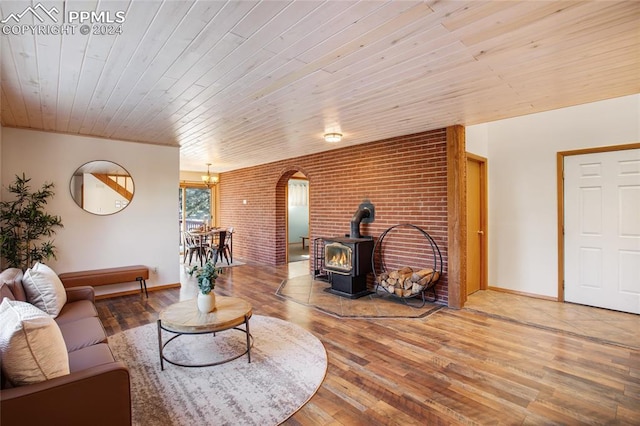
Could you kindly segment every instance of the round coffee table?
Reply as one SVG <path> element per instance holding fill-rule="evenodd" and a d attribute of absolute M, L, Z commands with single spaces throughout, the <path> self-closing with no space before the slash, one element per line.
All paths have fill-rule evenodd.
<path fill-rule="evenodd" d="M 236 297 L 216 296 L 216 308 L 213 312 L 206 314 L 199 312 L 196 299 L 191 299 L 173 304 L 161 311 L 157 322 L 158 328 L 158 339 L 161 370 L 164 370 L 164 361 L 183 367 L 203 367 L 217 365 L 231 361 L 247 354 L 249 364 L 251 360 L 251 348 L 253 341 L 249 328 L 249 320 L 252 315 L 252 306 L 245 300 Z M 171 342 L 182 335 L 209 334 L 232 329 L 246 333 L 247 346 L 245 351 L 224 360 L 203 364 L 187 364 L 168 359 L 164 354 L 164 348 Z M 164 342 L 162 342 L 162 330 L 177 334 Z M 238 327 L 245 323 L 245 329 Z"/>

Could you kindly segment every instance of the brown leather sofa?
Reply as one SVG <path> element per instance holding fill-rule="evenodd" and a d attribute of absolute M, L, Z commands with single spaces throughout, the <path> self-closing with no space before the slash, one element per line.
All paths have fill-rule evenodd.
<path fill-rule="evenodd" d="M 106 333 L 99 319 L 94 303 L 94 292 L 92 286 L 66 288 L 67 302 L 55 319 L 61 331 L 68 351 L 70 374 L 33 384 L 13 387 L 2 377 L 0 395 L 0 422 L 3 426 L 18 425 L 131 425 L 131 408 L 129 371 L 124 363 L 116 361 L 107 343 Z M 25 293 L 22 285 L 22 270 L 11 268 L 0 272 L 0 302 L 5 296 L 15 300 L 26 301 Z"/>

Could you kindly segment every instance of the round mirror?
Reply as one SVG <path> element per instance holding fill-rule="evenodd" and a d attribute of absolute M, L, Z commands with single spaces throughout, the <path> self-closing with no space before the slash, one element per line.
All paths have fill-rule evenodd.
<path fill-rule="evenodd" d="M 101 215 L 108 215 L 119 212 L 131 202 L 134 192 L 134 185 L 133 180 L 127 170 L 117 164 L 110 161 L 91 161 L 78 168 L 73 175 L 70 182 L 70 189 L 72 197 L 78 206 L 90 213 Z"/>

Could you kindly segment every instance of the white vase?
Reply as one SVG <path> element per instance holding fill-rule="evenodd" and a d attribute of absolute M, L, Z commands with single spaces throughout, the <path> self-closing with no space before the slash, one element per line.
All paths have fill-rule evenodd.
<path fill-rule="evenodd" d="M 209 292 L 211 293 L 205 294 L 199 292 L 197 299 L 197 305 L 200 312 L 205 313 L 209 313 L 215 310 L 215 295 L 213 291 Z"/>

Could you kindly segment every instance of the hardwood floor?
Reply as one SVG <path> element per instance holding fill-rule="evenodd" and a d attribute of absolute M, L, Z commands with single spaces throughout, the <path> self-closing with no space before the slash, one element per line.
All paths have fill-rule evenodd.
<path fill-rule="evenodd" d="M 325 381 L 315 396 L 284 424 L 291 425 L 355 425 L 524 424 L 528 425 L 555 424 L 640 424 L 640 350 L 582 337 L 578 335 L 516 322 L 473 310 L 442 309 L 424 318 L 403 319 L 364 319 L 340 318 L 274 295 L 282 280 L 289 277 L 288 266 L 276 267 L 249 264 L 227 269 L 219 279 L 215 290 L 218 294 L 244 297 L 252 303 L 255 314 L 278 317 L 300 325 L 315 334 L 326 347 L 329 363 Z M 101 319 L 109 334 L 155 321 L 158 313 L 165 306 L 195 294 L 194 283 L 185 277 L 184 288 L 150 292 L 148 300 L 138 295 L 98 300 L 97 305 Z"/>

